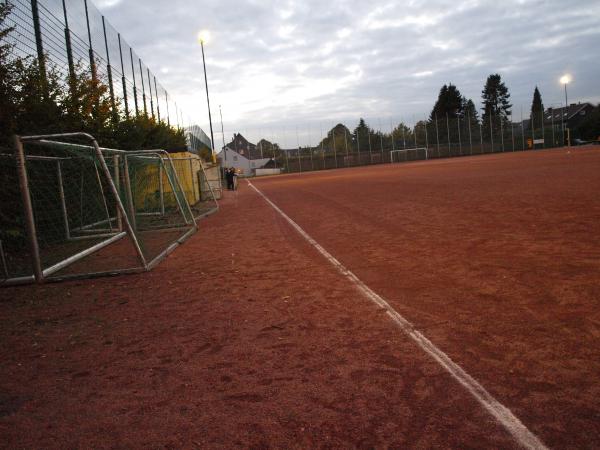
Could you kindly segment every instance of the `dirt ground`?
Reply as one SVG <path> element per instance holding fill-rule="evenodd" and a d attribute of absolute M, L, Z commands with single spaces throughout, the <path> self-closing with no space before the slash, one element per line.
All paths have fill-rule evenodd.
<path fill-rule="evenodd" d="M 219 213 L 200 222 L 201 230 L 150 273 L 25 287 L 0 289 L 0 445 L 10 448 L 312 448 L 516 448 L 516 442 L 452 377 L 408 339 L 391 320 L 358 292 L 272 208 L 242 180 L 239 192 L 227 192 Z M 548 446 L 558 448 L 592 448 L 600 446 L 600 240 L 600 148 L 494 155 L 321 172 L 260 179 L 252 182 L 305 230 L 490 391 Z"/>

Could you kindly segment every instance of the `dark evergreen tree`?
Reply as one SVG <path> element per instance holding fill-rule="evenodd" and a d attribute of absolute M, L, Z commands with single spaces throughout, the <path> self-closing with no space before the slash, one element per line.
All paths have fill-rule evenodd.
<path fill-rule="evenodd" d="M 437 100 L 430 114 L 430 121 L 445 119 L 447 113 L 450 119 L 462 116 L 464 107 L 463 98 L 456 86 L 450 83 L 449 85 L 444 84 L 440 90 Z"/>
<path fill-rule="evenodd" d="M 479 119 L 477 110 L 474 103 L 471 99 L 467 99 L 463 96 L 463 116 L 466 120 L 470 122 L 472 126 L 477 126 L 479 123 Z"/>
<path fill-rule="evenodd" d="M 356 128 L 354 129 L 352 137 L 354 146 L 358 151 L 363 152 L 369 152 L 369 138 L 371 138 L 371 145 L 373 145 L 374 139 L 374 134 L 372 129 L 368 126 L 363 118 L 360 118 L 359 122 Z"/>
<path fill-rule="evenodd" d="M 502 81 L 500 74 L 490 74 L 487 79 L 482 94 L 483 109 L 482 122 L 485 131 L 489 136 L 490 128 L 490 123 L 492 124 L 491 128 L 496 135 L 503 124 L 506 130 L 508 123 L 508 117 L 511 113 L 510 95 L 506 86 Z"/>
<path fill-rule="evenodd" d="M 541 95 L 539 91 L 537 85 L 534 91 L 532 103 L 531 110 L 532 129 L 542 128 L 543 121 L 544 107 L 542 101 Z"/>

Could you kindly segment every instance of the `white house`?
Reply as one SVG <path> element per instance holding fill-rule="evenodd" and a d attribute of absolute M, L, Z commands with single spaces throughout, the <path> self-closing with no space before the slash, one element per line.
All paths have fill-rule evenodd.
<path fill-rule="evenodd" d="M 260 150 L 256 148 L 256 145 L 251 143 L 244 138 L 240 133 L 235 134 L 231 142 L 224 147 L 217 155 L 222 167 L 234 167 L 243 176 L 251 176 L 255 175 L 255 170 L 262 168 L 269 164 L 272 158 L 261 158 Z"/>

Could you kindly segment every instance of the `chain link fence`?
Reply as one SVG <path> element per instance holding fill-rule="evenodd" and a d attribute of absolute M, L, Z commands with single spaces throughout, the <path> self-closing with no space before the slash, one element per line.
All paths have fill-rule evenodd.
<path fill-rule="evenodd" d="M 121 112 L 128 116 L 143 114 L 181 129 L 189 129 L 192 125 L 188 118 L 149 68 L 135 51 L 89 0 L 6 0 L 13 7 L 6 24 L 15 28 L 8 39 L 14 46 L 14 51 L 21 57 L 36 56 L 42 74 L 51 69 L 57 71 L 63 80 L 74 79 L 77 70 L 85 70 L 107 87 L 113 112 Z M 211 147 L 210 140 L 204 132 L 197 132 L 193 140 L 188 140 L 188 145 L 195 150 L 204 147 Z"/>
<path fill-rule="evenodd" d="M 509 152 L 526 151 L 566 146 L 566 132 L 564 124 L 560 121 L 555 121 L 553 115 L 549 121 L 540 112 L 540 116 L 514 122 L 512 117 L 489 116 L 486 120 L 477 120 L 466 117 L 446 117 L 419 121 L 414 126 L 388 131 L 367 128 L 362 131 L 350 132 L 344 125 L 344 130 L 340 130 L 340 126 L 334 127 L 325 138 L 322 134 L 318 145 L 299 145 L 295 148 L 280 149 L 280 144 L 270 149 L 275 157 L 275 164 L 288 173 L 387 163 Z M 278 142 L 278 135 L 273 132 L 272 137 L 274 142 Z"/>

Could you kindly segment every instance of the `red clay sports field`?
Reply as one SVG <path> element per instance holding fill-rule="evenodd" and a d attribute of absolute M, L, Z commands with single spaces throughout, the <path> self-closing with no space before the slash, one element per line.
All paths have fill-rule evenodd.
<path fill-rule="evenodd" d="M 600 437 L 600 146 L 502 154 L 334 170 L 241 181 L 239 191 L 226 194 L 219 213 L 200 222 L 201 230 L 151 273 L 0 289 L 0 435 L 7 448 L 123 448 L 295 448 L 332 447 L 359 448 L 599 448 Z"/>

